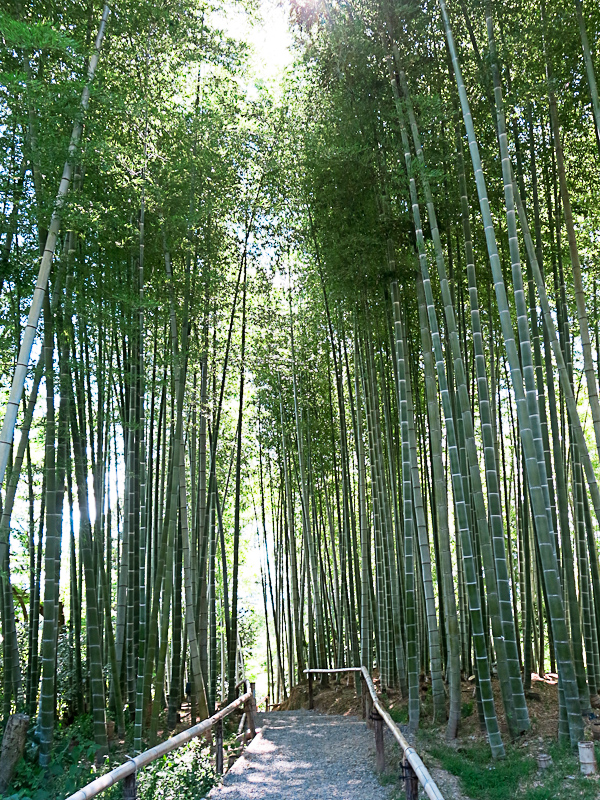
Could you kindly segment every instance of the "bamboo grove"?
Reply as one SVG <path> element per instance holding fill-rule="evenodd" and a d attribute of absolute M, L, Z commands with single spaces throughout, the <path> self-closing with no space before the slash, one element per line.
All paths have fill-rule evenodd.
<path fill-rule="evenodd" d="M 117 5 L 25 3 L 2 12 L 2 394 L 0 550 L 3 718 L 20 709 L 36 720 L 30 733 L 41 766 L 49 764 L 56 723 L 91 713 L 98 760 L 106 754 L 108 721 L 140 751 L 164 724 L 174 728 L 186 693 L 192 719 L 205 717 L 235 689 L 254 632 L 244 629 L 242 564 L 256 557 L 267 691 L 277 702 L 286 698 L 307 667 L 367 665 L 382 687 L 406 698 L 411 729 L 426 712 L 455 739 L 461 719 L 461 682 L 474 675 L 479 720 L 494 756 L 531 726 L 527 701 L 533 673 L 558 675 L 558 738 L 574 746 L 583 736 L 582 716 L 600 706 L 600 399 L 599 229 L 600 109 L 597 86 L 600 11 L 588 0 L 424 2 L 291 3 L 294 62 L 278 90 L 247 82 L 248 50 L 219 29 L 219 15 L 233 12 L 187 0 L 152 5 L 131 0 Z"/>

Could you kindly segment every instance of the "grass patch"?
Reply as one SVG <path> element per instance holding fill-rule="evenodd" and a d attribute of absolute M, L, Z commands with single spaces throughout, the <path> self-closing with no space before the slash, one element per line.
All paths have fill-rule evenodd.
<path fill-rule="evenodd" d="M 553 760 L 552 766 L 543 772 L 538 773 L 535 780 L 519 796 L 519 800 L 572 800 L 576 798 L 583 800 L 597 800 L 600 795 L 600 782 L 596 779 L 581 775 L 577 756 L 569 749 L 553 743 L 547 749 Z M 600 747 L 596 746 L 596 758 L 600 761 Z"/>
<path fill-rule="evenodd" d="M 409 719 L 407 707 L 395 708 L 393 707 L 389 709 L 389 713 L 393 721 L 397 723 L 404 724 L 408 723 Z"/>
<path fill-rule="evenodd" d="M 537 770 L 537 764 L 533 758 L 514 751 L 504 760 L 493 760 L 488 745 L 480 744 L 457 750 L 438 745 L 429 747 L 430 754 L 439 760 L 443 768 L 460 779 L 465 793 L 474 800 L 505 800 L 516 797 L 521 783 L 530 777 Z"/>
<path fill-rule="evenodd" d="M 459 778 L 462 790 L 472 800 L 575 800 L 598 800 L 600 796 L 600 780 L 581 775 L 577 756 L 571 750 L 554 743 L 548 744 L 544 749 L 552 756 L 552 765 L 544 771 L 538 770 L 536 757 L 517 746 L 507 745 L 507 757 L 503 760 L 493 760 L 488 746 L 482 743 L 454 749 L 429 739 L 426 744 L 429 754 L 439 761 L 443 769 Z M 596 756 L 600 764 L 600 747 L 596 746 Z"/>
<path fill-rule="evenodd" d="M 394 771 L 390 769 L 386 769 L 383 773 L 379 773 L 378 777 L 379 783 L 383 786 L 391 786 L 396 785 L 399 781 L 398 775 Z"/>

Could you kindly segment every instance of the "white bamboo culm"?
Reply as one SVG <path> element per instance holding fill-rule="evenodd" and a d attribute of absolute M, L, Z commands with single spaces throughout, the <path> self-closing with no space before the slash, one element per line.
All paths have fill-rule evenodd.
<path fill-rule="evenodd" d="M 53 211 L 27 322 L 21 343 L 19 353 L 0 436 L 0 488 L 3 483 L 14 434 L 15 427 L 30 358 L 55 251 L 57 237 L 60 229 L 63 206 L 71 184 L 74 157 L 82 134 L 83 118 L 89 104 L 90 88 L 99 61 L 100 51 L 110 10 L 109 6 L 105 5 L 88 70 L 88 79 L 82 93 L 81 102 L 82 115 L 74 124 L 67 155 Z"/>

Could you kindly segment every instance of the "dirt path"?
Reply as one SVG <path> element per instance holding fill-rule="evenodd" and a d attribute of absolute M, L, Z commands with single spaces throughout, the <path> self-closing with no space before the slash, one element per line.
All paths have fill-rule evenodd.
<path fill-rule="evenodd" d="M 374 772 L 374 745 L 373 734 L 358 717 L 325 715 L 304 710 L 259 714 L 258 724 L 261 728 L 256 737 L 225 777 L 222 785 L 213 789 L 208 796 L 214 800 L 249 800 L 255 798 L 297 800 L 384 800 L 390 796 L 390 788 L 382 786 Z"/>

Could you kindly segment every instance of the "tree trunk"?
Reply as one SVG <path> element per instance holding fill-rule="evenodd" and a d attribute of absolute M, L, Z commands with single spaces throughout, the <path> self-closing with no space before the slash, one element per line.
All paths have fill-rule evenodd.
<path fill-rule="evenodd" d="M 26 741 L 26 736 L 30 718 L 24 714 L 14 714 L 9 717 L 5 729 L 2 742 L 2 747 L 0 755 L 0 794 L 3 794 L 7 789 L 12 779 L 16 767 L 23 755 Z"/>

